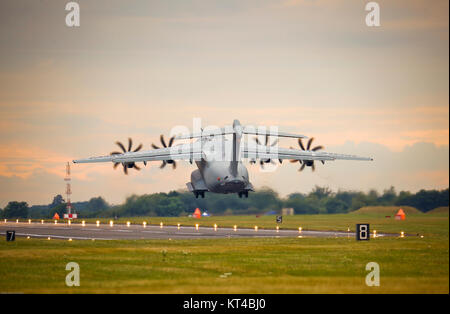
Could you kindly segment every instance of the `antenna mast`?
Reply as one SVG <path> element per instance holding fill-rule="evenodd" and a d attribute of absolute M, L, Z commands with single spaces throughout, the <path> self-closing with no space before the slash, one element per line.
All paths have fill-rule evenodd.
<path fill-rule="evenodd" d="M 71 177 L 70 166 L 69 162 L 67 162 L 66 167 L 66 174 L 64 180 L 65 182 L 66 180 L 66 200 L 67 208 L 66 206 L 67 214 L 63 216 L 66 216 L 64 217 L 70 219 L 74 218 L 78 218 L 76 214 L 72 214 L 72 207 L 70 197 L 71 193 L 72 195 L 71 188 Z"/>

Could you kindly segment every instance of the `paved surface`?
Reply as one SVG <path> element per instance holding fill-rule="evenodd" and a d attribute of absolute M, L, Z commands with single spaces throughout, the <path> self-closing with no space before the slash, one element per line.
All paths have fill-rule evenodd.
<path fill-rule="evenodd" d="M 7 230 L 15 230 L 17 237 L 46 238 L 58 239 L 89 240 L 93 239 L 100 240 L 133 239 L 190 239 L 213 238 L 261 237 L 355 237 L 354 232 L 312 231 L 302 231 L 300 234 L 298 230 L 273 230 L 259 229 L 256 231 L 253 229 L 243 229 L 237 228 L 236 232 L 231 228 L 221 228 L 201 227 L 197 230 L 193 227 L 185 226 L 181 226 L 179 230 L 177 226 L 164 226 L 162 229 L 160 226 L 150 225 L 143 227 L 143 225 L 127 225 L 117 224 L 112 227 L 106 224 L 101 224 L 97 227 L 96 224 L 87 224 L 83 226 L 79 223 L 73 223 L 70 225 L 60 222 L 59 224 L 34 222 L 30 223 L 20 222 L 2 222 L 0 224 L 0 235 L 5 236 Z"/>

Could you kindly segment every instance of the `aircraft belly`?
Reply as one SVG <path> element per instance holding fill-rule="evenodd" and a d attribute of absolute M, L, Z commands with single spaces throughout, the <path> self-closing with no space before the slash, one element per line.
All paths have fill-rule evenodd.
<path fill-rule="evenodd" d="M 234 174 L 230 166 L 232 164 L 229 162 L 215 162 L 209 164 L 204 168 L 202 172 L 205 183 L 208 188 L 211 192 L 222 193 L 226 194 L 229 193 L 238 193 L 247 190 L 252 190 L 252 187 L 248 180 L 248 174 L 247 170 L 243 164 L 241 163 L 238 164 L 238 172 Z M 247 188 L 250 186 L 250 189 Z"/>

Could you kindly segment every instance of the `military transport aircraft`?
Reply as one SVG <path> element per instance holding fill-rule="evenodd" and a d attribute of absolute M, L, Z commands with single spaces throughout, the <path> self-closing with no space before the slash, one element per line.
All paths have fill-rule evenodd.
<path fill-rule="evenodd" d="M 248 192 L 254 189 L 250 182 L 248 172 L 241 159 L 246 159 L 255 164 L 258 159 L 262 169 L 267 162 L 273 164 L 278 160 L 281 164 L 286 158 L 294 163 L 300 162 L 299 172 L 308 166 L 314 171 L 315 167 L 314 162 L 321 161 L 324 165 L 325 161 L 344 160 L 373 160 L 372 158 L 322 152 L 323 146 L 310 147 L 314 138 L 310 138 L 305 147 L 302 141 L 306 136 L 281 132 L 277 130 L 247 126 L 242 126 L 238 120 L 234 120 L 232 126 L 207 130 L 186 134 L 171 137 L 167 146 L 162 134 L 160 138 L 162 148 L 152 144 L 153 150 L 140 151 L 142 144 L 132 150 L 132 139 L 128 138 L 128 149 L 120 142 L 115 143 L 121 148 L 122 152 L 115 151 L 106 156 L 88 158 L 72 161 L 76 163 L 112 162 L 114 168 L 121 164 L 126 175 L 131 168 L 141 170 L 135 163 L 142 162 L 146 165 L 150 161 L 162 161 L 161 169 L 170 163 L 175 170 L 177 160 L 188 160 L 191 164 L 195 161 L 198 168 L 191 173 L 191 180 L 187 184 L 188 189 L 197 197 L 205 198 L 205 192 L 224 193 L 236 193 L 241 197 L 248 197 Z M 278 147 L 278 137 L 297 138 L 301 149 L 285 148 Z M 186 140 L 185 143 L 173 145 L 175 140 Z M 261 143 L 259 136 L 265 137 L 265 144 Z M 248 140 L 249 136 L 255 136 L 254 142 Z M 247 135 L 247 141 L 241 141 L 243 135 Z M 275 141 L 271 143 L 269 137 L 276 137 Z M 193 142 L 186 142 L 192 139 L 198 139 Z"/>

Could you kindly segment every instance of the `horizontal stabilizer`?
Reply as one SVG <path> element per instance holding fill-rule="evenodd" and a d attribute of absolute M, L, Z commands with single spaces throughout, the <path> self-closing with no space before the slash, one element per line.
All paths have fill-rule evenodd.
<path fill-rule="evenodd" d="M 205 137 L 214 136 L 221 136 L 235 133 L 235 130 L 231 128 L 218 128 L 216 129 L 207 130 L 203 130 L 200 132 L 196 132 L 188 134 L 175 136 L 175 139 L 189 139 Z"/>
<path fill-rule="evenodd" d="M 267 135 L 273 137 L 279 137 L 298 138 L 308 138 L 307 136 L 289 133 L 284 132 L 280 132 L 272 130 L 256 129 L 258 128 L 250 127 L 246 126 L 245 128 L 244 126 L 243 133 L 245 134 L 260 135 L 265 136 Z"/>

